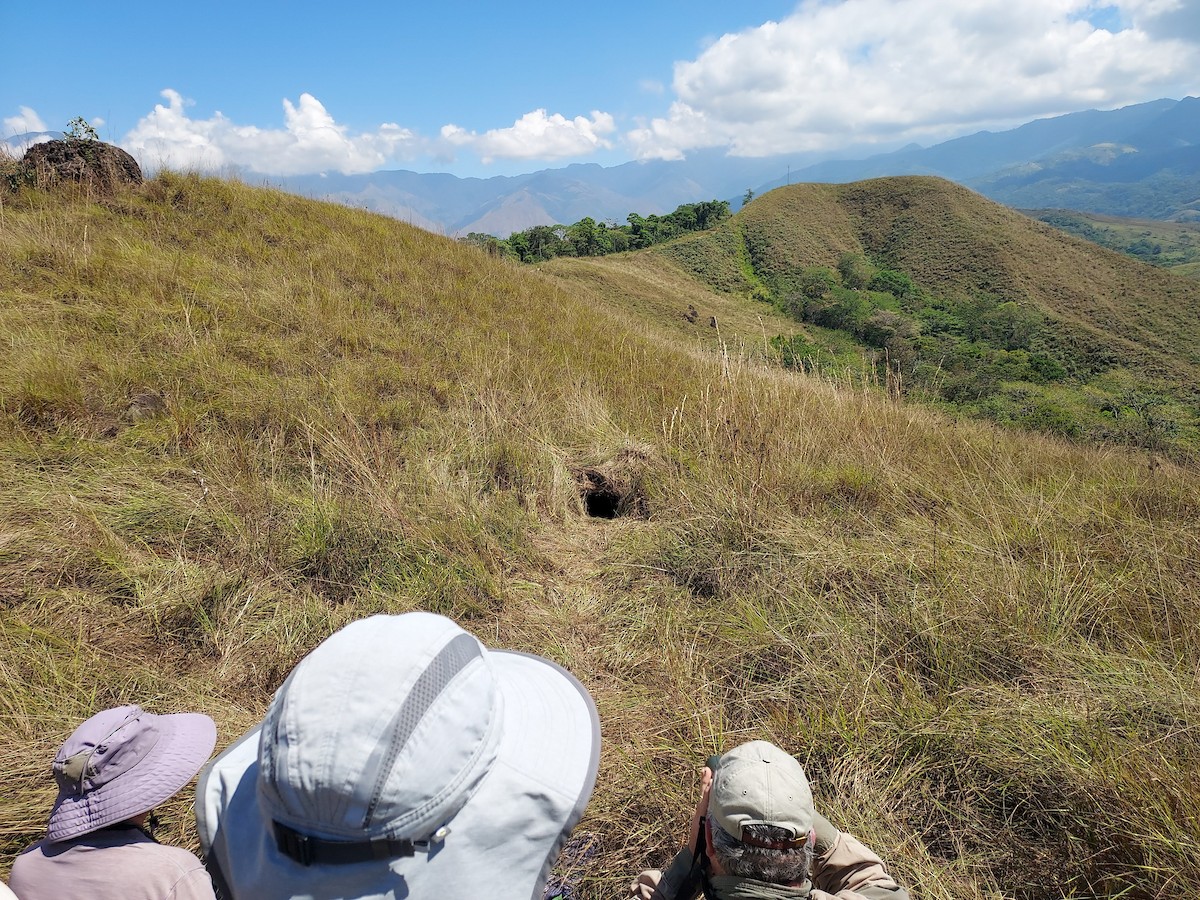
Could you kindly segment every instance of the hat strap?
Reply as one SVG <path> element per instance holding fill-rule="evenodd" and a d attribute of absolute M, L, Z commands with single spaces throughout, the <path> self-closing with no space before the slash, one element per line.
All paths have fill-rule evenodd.
<path fill-rule="evenodd" d="M 807 834 L 802 838 L 773 840 L 754 837 L 743 834 L 739 841 L 743 844 L 761 849 L 780 850 L 791 850 L 803 848 L 809 843 L 810 838 Z"/>
<path fill-rule="evenodd" d="M 414 856 L 417 849 L 428 850 L 431 840 L 414 841 L 407 839 L 381 838 L 358 842 L 329 840 L 304 834 L 277 821 L 272 821 L 277 849 L 284 855 L 306 867 L 316 864 L 338 865 Z M 433 841 L 440 841 L 449 833 L 449 829 L 444 827 L 433 834 Z"/>

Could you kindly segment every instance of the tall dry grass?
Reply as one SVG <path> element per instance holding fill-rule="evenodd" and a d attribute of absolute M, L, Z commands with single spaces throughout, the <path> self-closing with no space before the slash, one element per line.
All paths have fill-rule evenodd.
<path fill-rule="evenodd" d="M 222 746 L 251 726 L 290 667 L 334 628 L 368 613 L 428 609 L 450 615 L 491 644 L 546 654 L 574 670 L 597 698 L 604 735 L 601 777 L 582 829 L 598 836 L 600 851 L 584 871 L 583 896 L 612 896 L 640 866 L 663 862 L 674 849 L 694 802 L 695 767 L 708 754 L 754 736 L 775 740 L 805 761 L 822 809 L 883 854 L 916 895 L 933 898 L 1164 897 L 1185 894 L 1200 879 L 1197 584 L 1200 478 L 1138 454 L 1077 447 L 948 420 L 865 391 L 786 373 L 663 327 L 675 301 L 643 317 L 599 281 L 590 287 L 517 267 L 387 219 L 239 185 L 165 173 L 139 191 L 100 202 L 30 191 L 6 199 L 0 233 L 0 723 L 14 739 L 0 820 L 2 866 L 41 830 L 52 794 L 46 771 L 55 746 L 89 712 L 134 699 L 157 711 L 201 708 L 217 718 Z M 623 449 L 636 452 L 640 518 L 586 519 L 571 469 L 615 459 Z M 186 796 L 168 809 L 168 838 L 194 846 Z"/>

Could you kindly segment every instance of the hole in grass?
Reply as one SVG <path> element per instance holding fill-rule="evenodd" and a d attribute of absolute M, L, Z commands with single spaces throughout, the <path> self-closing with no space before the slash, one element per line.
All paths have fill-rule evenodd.
<path fill-rule="evenodd" d="M 642 473 L 649 458 L 644 451 L 626 448 L 619 452 L 612 460 L 597 466 L 578 466 L 571 469 L 586 513 L 589 517 L 611 519 L 628 516 L 643 518 L 648 516 L 648 503 L 643 491 Z"/>
<path fill-rule="evenodd" d="M 582 468 L 575 473 L 586 513 L 589 517 L 611 519 L 616 518 L 619 514 L 623 495 L 616 483 L 602 472 L 594 468 Z"/>

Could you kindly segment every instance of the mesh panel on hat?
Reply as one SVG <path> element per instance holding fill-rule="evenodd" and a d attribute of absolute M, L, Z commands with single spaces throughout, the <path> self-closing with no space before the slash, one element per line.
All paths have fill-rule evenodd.
<path fill-rule="evenodd" d="M 494 757 L 499 725 L 498 696 L 484 649 L 476 639 L 445 618 L 422 612 L 399 617 L 378 616 L 352 623 L 309 653 L 277 693 L 263 726 L 259 748 L 259 793 L 268 817 L 305 833 L 340 840 L 385 836 L 424 839 L 464 803 Z"/>
<path fill-rule="evenodd" d="M 467 664 L 481 655 L 480 645 L 470 634 L 462 633 L 450 641 L 421 674 L 396 715 L 390 739 L 380 743 L 368 764 L 364 773 L 368 778 L 373 768 L 376 772 L 375 785 L 364 823 L 364 829 L 371 826 L 388 778 L 400 752 L 406 745 L 422 719 L 452 680 Z"/>

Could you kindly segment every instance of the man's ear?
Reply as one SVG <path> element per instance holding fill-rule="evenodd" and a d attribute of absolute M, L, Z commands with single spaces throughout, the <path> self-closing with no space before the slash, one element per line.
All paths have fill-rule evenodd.
<path fill-rule="evenodd" d="M 709 868 L 712 875 L 724 875 L 728 874 L 719 861 L 716 854 L 712 836 L 711 820 L 706 816 L 704 822 L 706 843 L 705 850 L 709 863 Z"/>

